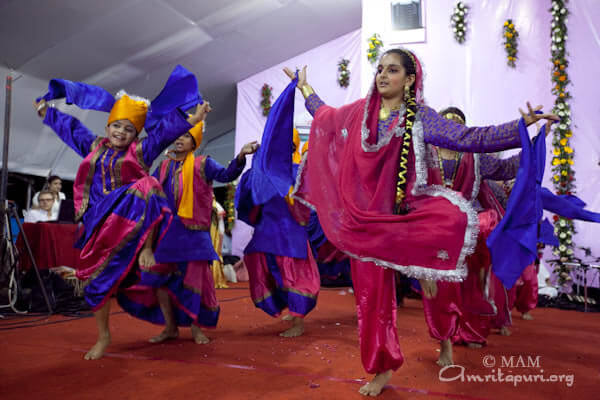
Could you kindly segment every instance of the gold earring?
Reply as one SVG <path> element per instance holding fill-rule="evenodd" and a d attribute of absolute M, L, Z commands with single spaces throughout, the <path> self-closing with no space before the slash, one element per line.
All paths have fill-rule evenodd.
<path fill-rule="evenodd" d="M 409 100 L 410 98 L 410 87 L 406 85 L 404 87 L 404 98 L 405 102 Z"/>

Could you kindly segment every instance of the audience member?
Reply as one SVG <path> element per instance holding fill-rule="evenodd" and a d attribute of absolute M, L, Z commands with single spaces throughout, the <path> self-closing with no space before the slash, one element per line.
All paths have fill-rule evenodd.
<path fill-rule="evenodd" d="M 55 213 L 53 206 L 56 202 L 57 195 L 53 191 L 47 190 L 41 190 L 38 195 L 39 204 L 39 208 L 34 208 L 24 213 L 24 221 L 27 223 L 43 222 L 56 220 L 58 216 L 58 208 Z"/>

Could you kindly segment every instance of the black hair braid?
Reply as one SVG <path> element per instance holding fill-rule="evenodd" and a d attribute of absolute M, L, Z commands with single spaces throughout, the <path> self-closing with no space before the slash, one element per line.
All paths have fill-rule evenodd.
<path fill-rule="evenodd" d="M 395 203 L 395 214 L 405 214 L 409 211 L 407 207 L 403 202 L 406 194 L 408 163 L 408 158 L 412 139 L 413 127 L 418 109 L 416 99 L 415 84 L 413 83 L 410 88 L 407 98 L 404 99 L 406 108 L 405 121 L 405 130 L 401 150 L 399 170 L 397 177 Z M 413 55 L 409 52 L 401 49 L 392 49 L 385 53 L 393 53 L 399 56 L 402 62 L 406 75 L 416 75 L 416 62 Z"/>
<path fill-rule="evenodd" d="M 406 193 L 408 164 L 408 155 L 409 155 L 412 137 L 413 126 L 416 118 L 417 108 L 414 87 L 411 87 L 409 98 L 405 100 L 406 105 L 405 128 L 400 158 L 400 166 L 397 179 L 396 190 L 396 214 L 404 214 L 408 213 L 408 210 L 403 202 Z"/>

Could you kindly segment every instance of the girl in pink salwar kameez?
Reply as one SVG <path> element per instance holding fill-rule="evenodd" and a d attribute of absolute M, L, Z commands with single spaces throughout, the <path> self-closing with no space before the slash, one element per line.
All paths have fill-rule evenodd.
<path fill-rule="evenodd" d="M 434 296 L 436 291 L 435 280 L 460 281 L 466 276 L 466 260 L 475 248 L 479 227 L 477 215 L 469 212 L 470 203 L 451 189 L 428 184 L 425 142 L 458 151 L 476 152 L 493 152 L 520 146 L 520 139 L 516 120 L 503 125 L 478 128 L 469 128 L 444 118 L 423 103 L 423 77 L 420 62 L 411 51 L 394 49 L 385 53 L 380 60 L 372 87 L 366 98 L 338 108 L 325 105 L 306 82 L 306 69 L 299 72 L 298 86 L 305 96 L 307 107 L 314 117 L 311 128 L 308 155 L 300 166 L 298 180 L 292 196 L 314 208 L 326 235 L 333 245 L 351 257 L 351 269 L 357 307 L 361 357 L 366 371 L 375 375 L 372 381 L 360 388 L 359 393 L 376 397 L 403 362 L 396 325 L 395 269 L 420 280 L 426 296 Z M 532 113 L 524 116 L 528 125 L 540 117 Z M 285 73 L 293 79 L 294 73 L 286 68 Z"/>

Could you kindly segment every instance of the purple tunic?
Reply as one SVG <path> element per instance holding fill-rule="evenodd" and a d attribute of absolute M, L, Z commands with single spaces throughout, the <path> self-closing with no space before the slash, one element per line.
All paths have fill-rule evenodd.
<path fill-rule="evenodd" d="M 174 218 L 165 236 L 156 250 L 155 255 L 156 260 L 160 262 L 175 262 L 209 260 L 218 260 L 219 258 L 213 246 L 209 231 L 195 230 L 190 230 L 186 228 L 177 214 L 175 183 L 179 178 L 178 170 L 182 167 L 183 161 L 170 162 L 167 171 L 167 176 L 163 185 L 169 206 L 173 210 Z M 217 162 L 207 156 L 205 164 L 205 175 L 208 182 L 214 180 L 225 183 L 233 181 L 241 174 L 245 166 L 245 161 L 239 162 L 236 156 L 226 169 Z M 160 167 L 154 171 L 153 177 L 159 178 Z"/>
<path fill-rule="evenodd" d="M 76 245 L 84 250 L 77 277 L 85 281 L 84 295 L 87 302 L 97 311 L 119 288 L 130 286 L 137 278 L 137 255 L 148 234 L 154 229 L 155 223 L 159 223 L 159 235 L 163 232 L 170 218 L 166 200 L 159 190 L 158 182 L 150 176 L 145 176 L 124 185 L 121 180 L 122 163 L 129 151 L 116 151 L 104 145 L 99 151 L 94 173 L 86 187 L 89 189 L 89 205 L 83 216 L 84 233 Z M 183 114 L 176 111 L 166 115 L 149 133 L 148 137 L 139 142 L 137 150 L 137 162 L 145 169 L 171 142 L 191 128 Z M 103 138 L 97 137 L 77 119 L 53 108 L 49 108 L 43 122 L 53 129 L 63 141 L 77 152 L 80 156 L 85 157 L 98 146 Z"/>
<path fill-rule="evenodd" d="M 501 159 L 485 154 L 480 154 L 480 174 L 482 179 L 487 179 L 503 181 L 515 178 L 519 167 L 520 153 L 507 159 Z M 457 166 L 455 159 L 443 159 L 442 162 L 444 170 L 443 173 L 445 180 L 450 180 Z"/>
<path fill-rule="evenodd" d="M 164 117 L 156 128 L 149 132 L 147 137 L 141 139 L 137 149 L 138 161 L 148 170 L 152 163 L 161 153 L 166 148 L 191 126 L 179 112 L 174 112 Z M 65 114 L 54 108 L 49 107 L 43 122 L 55 131 L 64 142 L 84 159 L 102 138 L 95 135 L 75 117 Z M 127 151 L 116 151 L 107 147 L 98 158 L 92 183 L 90 187 L 90 207 L 104 199 L 111 191 L 118 189 L 117 184 L 118 164 Z"/>

